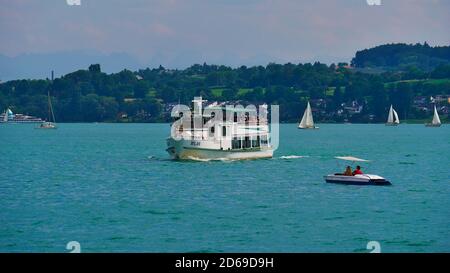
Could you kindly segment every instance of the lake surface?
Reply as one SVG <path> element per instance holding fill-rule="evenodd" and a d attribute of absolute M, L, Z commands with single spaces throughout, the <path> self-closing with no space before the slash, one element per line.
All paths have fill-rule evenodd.
<path fill-rule="evenodd" d="M 2 157 L 0 173 L 0 252 L 67 252 L 66 245 L 69 241 L 79 241 L 82 252 L 368 252 L 366 246 L 369 241 L 380 241 L 382 252 L 450 252 L 450 126 L 445 125 L 440 128 L 427 128 L 422 125 L 401 125 L 397 127 L 387 127 L 383 125 L 320 125 L 320 130 L 298 130 L 295 124 L 282 124 L 280 146 L 273 159 L 246 161 L 177 162 L 171 161 L 165 151 L 165 141 L 170 129 L 169 124 L 60 124 L 58 130 L 35 130 L 33 125 L 8 125 L 0 125 L 0 153 Z M 324 182 L 323 175 L 344 170 L 345 163 L 338 163 L 334 156 L 350 155 L 372 160 L 361 167 L 364 172 L 379 174 L 394 183 L 392 187 L 368 187 L 328 184 Z"/>

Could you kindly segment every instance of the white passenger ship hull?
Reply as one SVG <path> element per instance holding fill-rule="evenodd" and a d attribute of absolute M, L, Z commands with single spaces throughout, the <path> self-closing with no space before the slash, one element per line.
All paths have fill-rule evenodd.
<path fill-rule="evenodd" d="M 167 150 L 172 159 L 181 160 L 238 160 L 251 159 L 272 158 L 273 154 L 273 149 L 265 147 L 258 148 L 240 149 L 230 150 L 232 149 L 217 149 L 210 147 L 207 142 L 203 142 L 199 145 L 200 141 L 182 140 L 176 140 L 168 137 L 167 142 L 168 147 Z"/>

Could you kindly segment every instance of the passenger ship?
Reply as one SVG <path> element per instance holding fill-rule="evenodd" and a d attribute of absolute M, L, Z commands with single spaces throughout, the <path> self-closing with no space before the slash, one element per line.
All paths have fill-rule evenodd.
<path fill-rule="evenodd" d="M 37 117 L 20 114 L 14 114 L 8 107 L 4 113 L 0 114 L 0 123 L 41 123 L 44 121 L 40 118 L 37 118 Z"/>
<path fill-rule="evenodd" d="M 203 109 L 203 101 L 201 97 L 196 97 L 193 101 L 193 111 L 187 120 L 182 116 L 172 124 L 171 136 L 167 140 L 167 151 L 173 159 L 186 160 L 226 160 L 268 158 L 273 157 L 273 149 L 270 142 L 270 135 L 269 126 L 267 120 L 267 106 L 260 107 L 260 115 L 258 115 L 256 110 L 225 106 L 212 105 L 208 106 Z"/>

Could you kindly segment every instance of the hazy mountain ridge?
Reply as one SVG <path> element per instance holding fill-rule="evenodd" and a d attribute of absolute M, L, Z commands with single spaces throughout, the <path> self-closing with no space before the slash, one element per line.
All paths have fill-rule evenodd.
<path fill-rule="evenodd" d="M 101 63 L 104 71 L 108 73 L 113 73 L 118 72 L 124 69 L 137 70 L 144 65 L 126 53 L 122 53 L 102 54 L 97 52 L 85 51 L 70 51 L 68 52 L 40 53 L 26 54 L 11 57 L 0 55 L 0 81 L 4 82 L 9 80 L 22 79 L 44 79 L 50 76 L 50 71 L 54 70 L 57 76 L 61 76 L 86 67 L 93 63 Z"/>

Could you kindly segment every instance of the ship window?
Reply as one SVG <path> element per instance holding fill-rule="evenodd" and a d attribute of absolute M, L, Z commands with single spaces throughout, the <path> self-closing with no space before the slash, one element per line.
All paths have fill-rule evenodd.
<path fill-rule="evenodd" d="M 237 122 L 238 121 L 238 117 L 236 112 L 234 112 L 234 122 Z"/>
<path fill-rule="evenodd" d="M 210 131 L 213 135 L 215 131 L 215 127 L 213 125 L 210 129 Z"/>
<path fill-rule="evenodd" d="M 228 135 L 226 133 L 226 126 L 222 126 L 222 136 L 226 137 L 224 136 Z"/>
<path fill-rule="evenodd" d="M 267 145 L 268 143 L 267 136 L 265 135 L 263 136 L 261 136 L 261 145 Z"/>
<path fill-rule="evenodd" d="M 232 149 L 240 149 L 240 144 L 241 146 L 240 140 L 239 138 L 239 141 L 237 137 L 234 137 L 232 141 Z"/>
<path fill-rule="evenodd" d="M 252 147 L 260 147 L 260 136 L 257 136 L 257 138 L 252 140 Z"/>
<path fill-rule="evenodd" d="M 250 148 L 251 146 L 250 137 L 246 136 L 244 140 L 244 143 L 243 148 Z"/>

